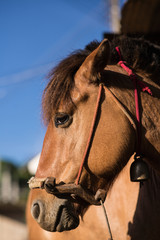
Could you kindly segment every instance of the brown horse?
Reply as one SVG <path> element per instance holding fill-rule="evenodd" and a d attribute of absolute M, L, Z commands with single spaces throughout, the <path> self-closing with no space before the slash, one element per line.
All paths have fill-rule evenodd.
<path fill-rule="evenodd" d="M 53 240 L 70 239 L 105 239 L 107 235 L 106 224 L 100 207 L 91 205 L 99 205 L 100 195 L 96 195 L 99 189 L 105 190 L 108 194 L 105 203 L 114 240 L 128 239 L 137 240 L 142 239 L 147 240 L 151 239 L 158 240 L 160 235 L 160 195 L 158 190 L 160 183 L 160 146 L 159 142 L 160 134 L 160 87 L 159 83 L 160 61 L 160 48 L 142 40 L 121 37 L 110 43 L 105 39 L 101 44 L 93 42 L 83 50 L 74 53 L 60 63 L 50 74 L 50 80 L 44 92 L 43 99 L 43 107 L 44 119 L 47 125 L 47 130 L 39 163 L 35 178 L 30 181 L 30 187 L 42 189 L 31 189 L 27 207 L 27 218 L 29 229 L 29 239 L 49 239 Z M 134 88 L 131 76 L 128 76 L 127 72 L 117 64 L 121 58 L 125 60 L 130 67 L 134 68 L 139 83 L 145 83 L 151 89 L 153 96 L 139 90 L 141 126 L 141 145 L 140 152 L 149 166 L 150 174 L 150 179 L 139 188 L 138 183 L 131 183 L 129 177 L 129 169 L 132 156 L 140 143 L 137 139 L 137 126 L 135 110 Z M 119 46 L 121 56 L 115 51 L 115 46 Z M 79 173 L 79 168 L 82 161 L 84 162 Z"/>

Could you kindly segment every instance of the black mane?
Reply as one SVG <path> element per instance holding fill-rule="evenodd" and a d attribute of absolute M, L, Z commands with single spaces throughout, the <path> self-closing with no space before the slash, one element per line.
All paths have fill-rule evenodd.
<path fill-rule="evenodd" d="M 131 38 L 123 36 L 116 38 L 112 41 L 111 46 L 111 61 L 115 64 L 119 61 L 119 57 L 115 49 L 116 46 L 119 46 L 122 55 L 122 59 L 127 62 L 128 65 L 136 70 L 141 70 L 151 74 L 156 74 L 160 72 L 160 47 L 152 43 L 141 38 Z"/>

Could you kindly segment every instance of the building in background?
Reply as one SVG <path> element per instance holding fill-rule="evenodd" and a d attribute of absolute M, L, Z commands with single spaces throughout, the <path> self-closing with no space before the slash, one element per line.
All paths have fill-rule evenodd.
<path fill-rule="evenodd" d="M 40 158 L 40 154 L 42 153 L 40 153 L 38 154 L 30 160 L 29 160 L 27 164 L 27 168 L 28 170 L 31 175 L 35 175 L 37 167 L 38 167 L 38 163 Z"/>

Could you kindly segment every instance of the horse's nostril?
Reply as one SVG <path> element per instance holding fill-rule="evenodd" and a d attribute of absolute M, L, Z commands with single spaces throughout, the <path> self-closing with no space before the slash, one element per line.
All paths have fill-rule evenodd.
<path fill-rule="evenodd" d="M 37 202 L 33 203 L 31 210 L 32 215 L 35 220 L 38 221 L 42 210 L 44 209 L 42 209 L 42 205 L 39 201 L 35 201 Z"/>
<path fill-rule="evenodd" d="M 40 208 L 38 203 L 35 203 L 32 208 L 32 214 L 35 219 L 39 219 L 38 218 L 40 214 Z"/>

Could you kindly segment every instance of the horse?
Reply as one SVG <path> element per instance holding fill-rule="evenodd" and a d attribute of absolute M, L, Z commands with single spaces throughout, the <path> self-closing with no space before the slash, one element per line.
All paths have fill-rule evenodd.
<path fill-rule="evenodd" d="M 105 239 L 110 236 L 114 240 L 130 239 L 135 240 L 143 239 L 147 240 L 151 239 L 158 240 L 160 235 L 159 221 L 160 217 L 160 193 L 159 189 L 160 183 L 160 146 L 159 142 L 160 136 L 160 86 L 159 82 L 160 62 L 160 48 L 152 43 L 139 39 L 121 36 L 110 42 L 106 39 L 101 42 L 94 41 L 87 45 L 84 50 L 79 50 L 73 53 L 59 63 L 49 74 L 49 81 L 44 91 L 42 99 L 43 116 L 47 129 L 39 163 L 35 176 L 29 182 L 31 189 L 28 200 L 26 213 L 30 240 L 42 239 L 59 240 L 64 239 L 68 240 L 73 239 Z M 106 224 L 101 205 L 106 207 L 112 235 L 106 229 Z M 140 175 L 130 177 L 134 182 L 130 181 L 129 173 L 138 174 L 140 170 Z M 147 174 L 141 171 L 141 167 L 146 170 Z"/>

